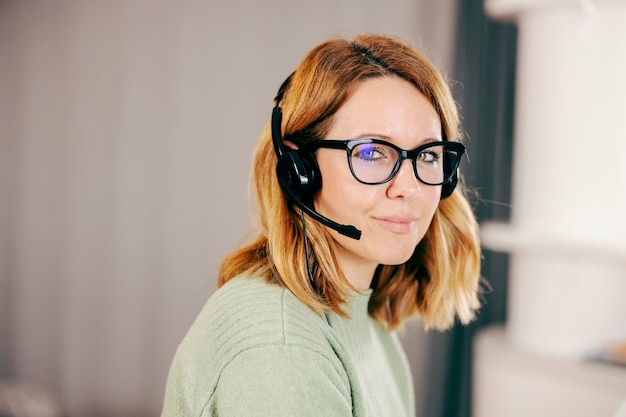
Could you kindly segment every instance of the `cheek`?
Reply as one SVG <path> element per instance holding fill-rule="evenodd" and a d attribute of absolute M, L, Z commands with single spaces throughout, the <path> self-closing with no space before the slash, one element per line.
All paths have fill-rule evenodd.
<path fill-rule="evenodd" d="M 437 209 L 440 201 L 440 189 L 437 187 L 432 187 L 432 190 L 430 190 L 421 197 L 423 202 L 422 208 L 423 212 L 422 223 L 424 230 L 428 228 Z"/>
<path fill-rule="evenodd" d="M 371 207 L 381 198 L 379 188 L 358 183 L 353 177 L 346 160 L 328 155 L 318 155 L 318 162 L 322 176 L 322 187 L 314 199 L 314 204 L 317 211 L 334 220 L 348 224 L 353 224 L 355 215 L 366 210 Z"/>
<path fill-rule="evenodd" d="M 373 187 L 364 185 L 356 182 L 351 178 L 340 178 L 336 175 L 332 181 L 327 180 L 314 200 L 315 207 L 321 213 L 329 216 L 333 216 L 342 221 L 348 223 L 353 224 L 358 214 L 363 213 L 375 205 L 380 198 Z"/>

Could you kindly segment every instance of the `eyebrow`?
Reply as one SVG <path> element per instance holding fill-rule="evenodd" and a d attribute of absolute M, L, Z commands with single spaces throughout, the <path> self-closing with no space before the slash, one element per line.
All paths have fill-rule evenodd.
<path fill-rule="evenodd" d="M 369 139 L 367 138 L 376 139 L 380 139 L 391 143 L 397 146 L 399 146 L 394 142 L 394 138 L 389 136 L 380 134 L 367 133 L 365 134 L 358 135 L 348 139 L 348 140 L 353 139 Z M 444 138 L 438 138 L 428 137 L 418 142 L 412 149 L 414 149 L 428 143 L 442 142 Z M 327 138 L 330 139 L 332 138 Z"/>

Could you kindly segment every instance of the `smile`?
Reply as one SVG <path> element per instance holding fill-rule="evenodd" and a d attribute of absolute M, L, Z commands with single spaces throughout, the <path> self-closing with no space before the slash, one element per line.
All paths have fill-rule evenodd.
<path fill-rule="evenodd" d="M 385 229 L 394 233 L 402 234 L 409 233 L 413 228 L 416 222 L 416 219 L 412 218 L 373 218 L 379 225 Z"/>

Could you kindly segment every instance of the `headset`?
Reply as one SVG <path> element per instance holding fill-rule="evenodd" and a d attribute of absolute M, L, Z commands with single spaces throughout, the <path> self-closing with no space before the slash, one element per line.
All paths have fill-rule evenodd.
<path fill-rule="evenodd" d="M 280 105 L 283 95 L 291 80 L 293 73 L 282 84 L 275 99 L 275 106 L 272 112 L 271 125 L 271 131 L 274 150 L 278 159 L 276 170 L 279 185 L 289 201 L 293 203 L 315 220 L 328 227 L 335 230 L 341 234 L 356 240 L 360 239 L 361 231 L 350 225 L 342 225 L 327 218 L 313 209 L 313 196 L 321 187 L 321 173 L 315 157 L 311 151 L 303 149 L 294 150 L 286 148 L 284 144 L 281 131 L 282 117 L 282 112 Z"/>
<path fill-rule="evenodd" d="M 282 132 L 282 111 L 280 105 L 284 94 L 290 83 L 294 73 L 292 73 L 281 85 L 275 98 L 275 105 L 272 112 L 271 121 L 271 133 L 274 150 L 277 156 L 276 174 L 280 187 L 287 199 L 298 207 L 312 218 L 324 225 L 352 239 L 359 240 L 362 232 L 352 225 L 344 225 L 331 220 L 317 212 L 313 206 L 313 198 L 316 192 L 321 188 L 322 178 L 320 170 L 313 152 L 305 149 L 293 149 L 285 147 Z M 448 182 L 442 185 L 441 199 L 446 198 L 452 194 L 458 182 L 458 169 Z M 444 154 L 444 170 L 451 165 Z"/>

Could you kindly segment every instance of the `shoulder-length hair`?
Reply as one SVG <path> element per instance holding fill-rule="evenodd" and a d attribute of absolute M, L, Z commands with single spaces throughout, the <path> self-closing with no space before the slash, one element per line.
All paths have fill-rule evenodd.
<path fill-rule="evenodd" d="M 295 72 L 280 104 L 283 112 L 282 131 L 285 139 L 299 146 L 324 137 L 333 122 L 333 115 L 348 98 L 358 83 L 372 77 L 396 76 L 410 82 L 429 99 L 439 116 L 444 137 L 448 141 L 461 141 L 457 108 L 447 84 L 434 66 L 417 50 L 402 40 L 378 35 L 360 35 L 351 40 L 337 39 L 327 41 L 314 48 L 303 60 Z M 379 265 L 373 278 L 369 312 L 372 317 L 394 330 L 412 316 L 421 316 L 425 326 L 443 329 L 453 325 L 456 316 L 464 323 L 472 320 L 479 305 L 480 250 L 476 219 L 460 186 L 448 198 L 441 200 L 428 230 L 408 261 L 400 265 Z M 255 189 L 260 223 L 259 235 L 250 243 L 234 251 L 224 259 L 219 276 L 219 286 L 241 273 L 253 274 L 287 288 L 306 305 L 319 312 L 332 310 L 345 316 L 342 306 L 351 287 L 341 269 L 336 255 L 336 244 L 326 228 L 292 208 L 281 191 L 276 175 L 277 158 L 273 149 L 269 122 L 263 130 L 254 155 L 251 182 Z M 303 225 L 311 246 L 307 254 Z M 307 268 L 307 255 L 310 262 L 311 282 Z"/>

